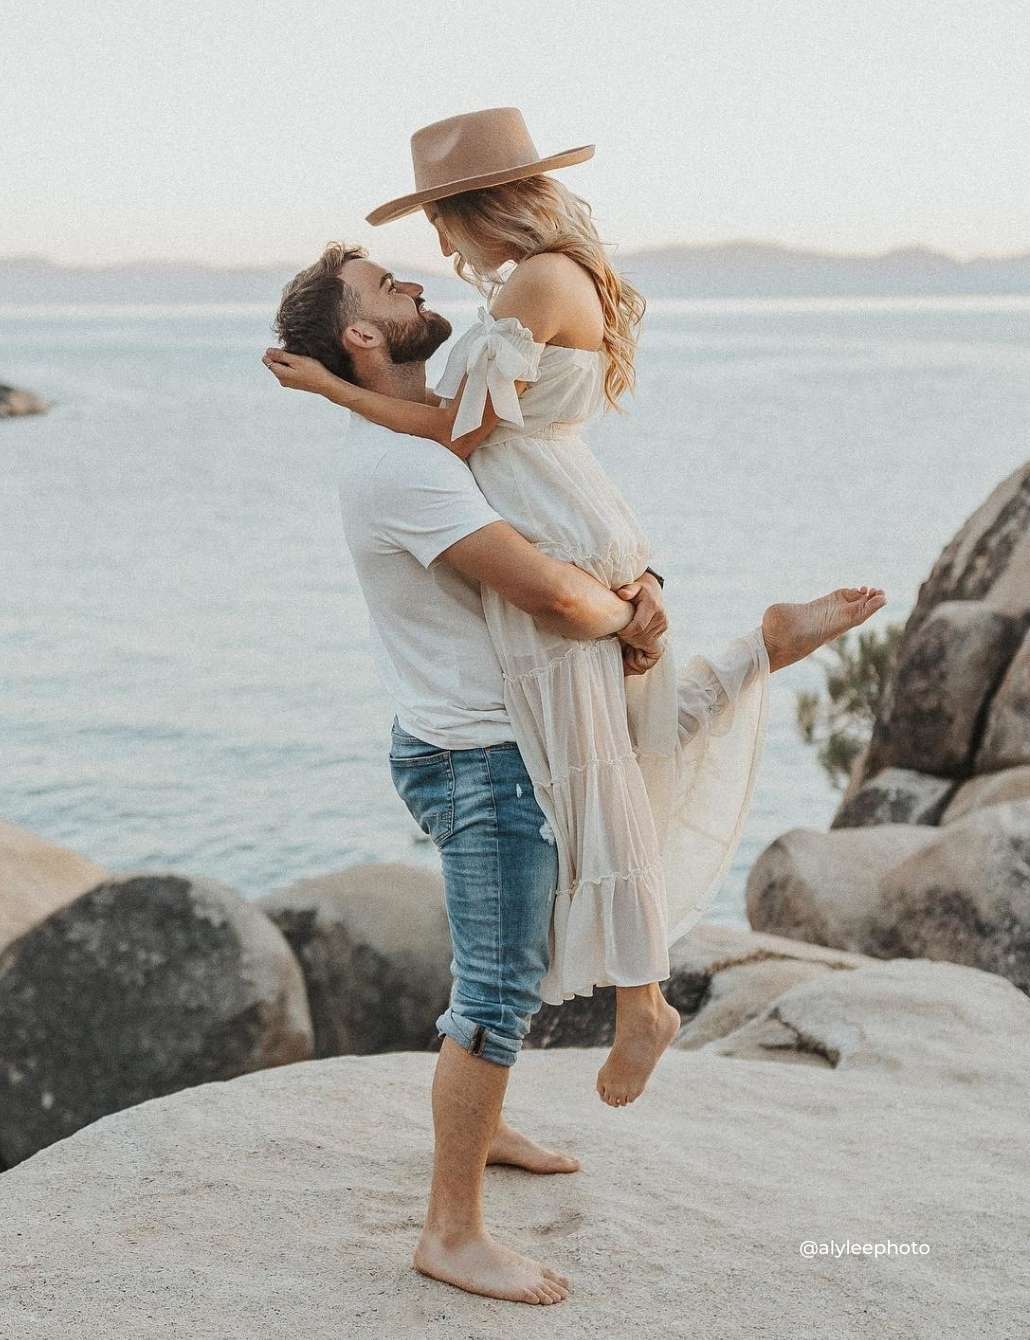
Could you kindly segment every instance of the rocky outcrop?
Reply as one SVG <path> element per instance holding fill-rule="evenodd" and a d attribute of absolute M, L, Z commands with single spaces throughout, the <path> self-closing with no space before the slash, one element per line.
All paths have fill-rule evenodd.
<path fill-rule="evenodd" d="M 311 1057 L 312 1031 L 301 972 L 285 940 L 269 919 L 224 884 L 172 875 L 126 874 L 100 884 L 29 930 L 0 954 L 0 1161 L 9 1166 L 113 1111 L 188 1087 Z"/>
<path fill-rule="evenodd" d="M 995 689 L 1000 678 L 998 660 L 981 643 L 992 613 L 1014 621 L 1016 628 L 1026 630 L 1030 617 L 1030 467 L 1027 463 L 1002 482 L 968 520 L 944 550 L 919 591 L 917 602 L 906 624 L 898 654 L 898 673 L 888 685 L 864 762 L 863 781 L 888 766 L 898 765 L 938 770 L 925 760 L 944 758 L 949 776 L 968 772 L 978 739 L 970 739 L 969 726 L 986 707 L 984 685 L 967 672 L 980 660 Z M 924 625 L 943 604 L 954 614 L 956 604 L 975 602 L 975 610 L 956 626 L 960 644 L 939 673 L 935 672 L 929 654 L 943 639 L 948 618 L 938 631 L 923 634 Z M 928 717 L 923 693 L 933 694 L 960 732 L 954 744 L 942 741 Z M 913 722 L 916 728 L 915 760 L 906 736 Z M 1003 625 L 1006 646 L 1011 642 L 1011 625 Z M 1016 648 L 1009 646 L 1009 660 Z"/>
<path fill-rule="evenodd" d="M 0 384 L 0 418 L 44 413 L 48 407 L 45 401 L 34 393 L 9 386 Z"/>
<path fill-rule="evenodd" d="M 435 1019 L 449 1003 L 451 947 L 440 874 L 399 864 L 360 864 L 337 873 L 306 879 L 258 900 L 255 905 L 275 923 L 293 950 L 303 972 L 314 1030 L 317 1057 L 427 1048 L 435 1038 Z"/>
<path fill-rule="evenodd" d="M 0 952 L 10 943 L 53 912 L 106 878 L 108 872 L 101 866 L 74 852 L 50 842 L 19 826 L 0 820 Z"/>
<path fill-rule="evenodd" d="M 624 1335 L 630 1286 L 633 1330 L 672 1336 L 764 1337 L 847 1335 L 852 1340 L 927 1334 L 1017 1336 L 1025 1330 L 1025 1265 L 1018 1249 L 1026 1227 L 1026 1075 L 1030 1066 L 1030 1004 L 1008 982 L 967 968 L 905 961 L 821 974 L 783 994 L 753 1021 L 705 1048 L 667 1051 L 642 1098 L 617 1115 L 593 1091 L 602 1048 L 522 1054 L 505 1109 L 510 1119 L 537 1139 L 582 1157 L 581 1172 L 545 1179 L 500 1165 L 486 1170 L 489 1225 L 499 1238 L 570 1276 L 574 1291 L 568 1301 L 540 1310 L 473 1295 L 417 1273 L 411 1265 L 432 1172 L 431 1055 L 411 1053 L 319 1060 L 203 1085 L 108 1116 L 2 1175 L 5 1334 L 76 1340 L 95 1335 L 279 1340 L 326 1336 L 488 1340 L 518 1332 L 570 1340 L 586 1333 Z M 882 1244 L 859 1259 L 829 1259 L 826 1243 Z M 691 1249 L 669 1251 L 670 1225 L 688 1223 Z M 821 1260 L 803 1259 L 802 1242 L 823 1243 Z"/>
<path fill-rule="evenodd" d="M 905 626 L 868 747 L 862 752 L 828 834 L 798 829 L 775 841 L 756 861 L 748 881 L 748 915 L 754 928 L 874 955 L 948 958 L 1001 973 L 1030 991 L 1026 863 L 1030 860 L 1026 834 L 1030 803 L 1030 468 L 1027 464 L 1002 483 L 968 521 L 938 559 Z"/>

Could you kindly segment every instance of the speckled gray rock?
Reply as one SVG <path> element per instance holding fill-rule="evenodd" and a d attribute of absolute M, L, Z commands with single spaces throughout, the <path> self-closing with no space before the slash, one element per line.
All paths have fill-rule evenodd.
<path fill-rule="evenodd" d="M 1013 801 L 982 808 L 937 830 L 937 839 L 890 870 L 881 881 L 878 902 L 869 923 L 851 947 L 878 957 L 926 958 L 970 965 L 1008 978 L 1023 991 L 1030 993 L 1030 801 Z"/>
<path fill-rule="evenodd" d="M 1022 636 L 1021 622 L 977 602 L 951 601 L 936 606 L 912 636 L 905 635 L 891 683 L 889 717 L 878 725 L 890 738 L 880 742 L 880 753 L 890 765 L 957 778 L 969 775 L 985 705 L 989 701 Z"/>
<path fill-rule="evenodd" d="M 1030 801 L 1030 764 L 972 778 L 957 789 L 940 821 L 943 825 L 961 818 L 976 809 L 1012 800 Z"/>
<path fill-rule="evenodd" d="M 48 407 L 45 401 L 37 395 L 28 391 L 0 384 L 0 418 L 44 413 Z"/>
<path fill-rule="evenodd" d="M 27 829 L 0 820 L 0 952 L 15 939 L 62 906 L 108 877 L 108 873 L 103 867 L 76 853 L 44 839 Z"/>
<path fill-rule="evenodd" d="M 273 920 L 290 944 L 304 974 L 318 1057 L 428 1048 L 436 1038 L 435 1019 L 448 1004 L 451 988 L 451 947 L 442 880 L 436 872 L 399 864 L 369 863 L 301 881 L 258 900 L 256 905 Z"/>
<path fill-rule="evenodd" d="M 990 702 L 981 742 L 976 757 L 976 772 L 985 773 L 1030 764 L 1030 632 L 1028 632 L 1010 663 L 998 688 Z"/>
<path fill-rule="evenodd" d="M 210 880 L 129 872 L 97 886 L 31 929 L 0 954 L 0 1158 L 9 1166 L 104 1115 L 186 1087 L 309 1058 L 312 1052 L 312 1029 L 300 969 L 281 934 L 267 918 L 233 890 Z"/>
<path fill-rule="evenodd" d="M 792 829 L 767 847 L 752 866 L 747 883 L 747 912 L 752 929 L 835 948 L 865 953 L 865 937 L 880 900 L 880 881 L 890 869 L 936 840 L 939 830 L 931 826 L 887 824 L 864 828 L 834 830 L 828 833 L 807 829 Z"/>
<path fill-rule="evenodd" d="M 886 768 L 865 783 L 840 805 L 831 825 L 832 829 L 895 823 L 932 825 L 938 822 L 955 787 L 953 780 L 909 769 Z"/>

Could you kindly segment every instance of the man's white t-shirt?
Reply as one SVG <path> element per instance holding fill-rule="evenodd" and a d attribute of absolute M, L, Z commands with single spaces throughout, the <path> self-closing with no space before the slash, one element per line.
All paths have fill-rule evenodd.
<path fill-rule="evenodd" d="M 486 624 L 479 587 L 438 558 L 445 549 L 485 526 L 503 520 L 487 503 L 465 462 L 433 441 L 391 432 L 351 414 L 349 429 L 340 449 L 338 485 L 344 533 L 369 612 L 375 662 L 394 706 L 399 725 L 405 732 L 446 749 L 485 747 L 514 739 L 503 697 L 503 675 Z"/>

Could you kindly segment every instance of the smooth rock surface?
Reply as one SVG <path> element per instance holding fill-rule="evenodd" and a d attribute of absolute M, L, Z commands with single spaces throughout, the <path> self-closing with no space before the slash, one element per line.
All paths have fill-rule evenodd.
<path fill-rule="evenodd" d="M 746 890 L 748 919 L 753 929 L 838 949 L 864 952 L 868 929 L 880 905 L 880 881 L 888 871 L 938 839 L 939 829 L 929 826 L 886 824 L 867 828 L 834 830 L 828 833 L 807 829 L 792 829 L 769 845 L 760 855 L 749 872 Z"/>
<path fill-rule="evenodd" d="M 20 826 L 0 820 L 0 951 L 34 925 L 79 895 L 107 878 L 108 873 L 103 867 L 72 851 L 51 842 Z"/>
<path fill-rule="evenodd" d="M 278 926 L 292 948 L 303 971 L 314 1030 L 316 1057 L 426 1048 L 434 1042 L 436 1018 L 448 1005 L 451 987 L 451 945 L 440 874 L 400 864 L 370 863 L 300 881 L 254 903 Z"/>
<path fill-rule="evenodd" d="M 10 1166 L 104 1115 L 180 1089 L 310 1057 L 313 1034 L 300 969 L 282 936 L 270 920 L 233 890 L 212 880 L 130 872 L 96 886 L 31 929 L 0 954 L 0 1162 Z"/>
<path fill-rule="evenodd" d="M 733 1031 L 761 1013 L 772 1002 L 794 986 L 829 971 L 853 969 L 876 962 L 872 958 L 742 929 L 702 923 L 673 948 L 674 974 L 672 981 L 679 989 L 665 990 L 666 997 L 681 1006 L 690 999 L 692 1006 L 672 1047 L 694 1049 Z"/>
<path fill-rule="evenodd" d="M 570 1275 L 574 1291 L 566 1302 L 542 1308 L 475 1296 L 420 1275 L 411 1266 L 431 1175 L 430 1053 L 315 1060 L 192 1089 L 109 1116 L 4 1174 L 0 1250 L 5 1268 L 5 1340 L 77 1340 L 102 1334 L 148 1340 L 187 1336 L 226 1340 L 436 1340 L 653 1334 L 693 1340 L 802 1340 L 1020 1336 L 1026 1323 L 1025 1239 L 1030 1203 L 1026 1164 L 1026 1074 L 1030 1066 L 1030 1005 L 1008 982 L 967 969 L 905 962 L 823 974 L 778 1002 L 787 1032 L 837 1055 L 837 1063 L 778 1064 L 790 1051 L 763 1045 L 762 1020 L 703 1050 L 667 1052 L 641 1100 L 624 1110 L 608 1109 L 592 1090 L 603 1049 L 525 1052 L 509 1084 L 506 1114 L 515 1125 L 584 1161 L 579 1173 L 545 1178 L 500 1165 L 486 1170 L 486 1221 L 496 1237 Z M 802 1241 L 896 1244 L 891 1255 L 801 1258 Z M 721 1053 L 755 1048 L 762 1064 Z M 929 1251 L 898 1255 L 897 1244 L 915 1242 Z"/>
<path fill-rule="evenodd" d="M 994 804 L 1012 800 L 1030 800 L 1030 764 L 972 778 L 958 788 L 940 820 L 941 824 L 951 823 L 973 811 Z"/>
<path fill-rule="evenodd" d="M 938 822 L 955 787 L 953 780 L 913 770 L 892 767 L 883 770 L 864 784 L 840 805 L 831 825 L 832 829 L 894 823 L 934 825 Z"/>

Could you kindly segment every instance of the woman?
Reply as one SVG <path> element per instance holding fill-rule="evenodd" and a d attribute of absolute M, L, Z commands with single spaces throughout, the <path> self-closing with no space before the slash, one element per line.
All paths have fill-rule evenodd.
<path fill-rule="evenodd" d="M 505 700 L 514 734 L 559 849 L 559 883 L 553 912 L 551 965 L 539 988 L 544 1001 L 555 1004 L 604 984 L 617 987 L 616 1041 L 596 1081 L 601 1099 L 617 1107 L 635 1099 L 681 1022 L 657 987 L 670 974 L 669 947 L 701 917 L 737 848 L 764 739 L 773 613 L 714 657 L 694 657 L 678 675 L 669 646 L 658 659 L 622 649 L 616 638 L 577 643 L 542 629 L 528 616 L 484 586 L 484 610 L 505 676 Z M 285 385 L 316 390 L 386 428 L 433 439 L 467 460 L 488 502 L 517 529 L 553 556 L 574 562 L 613 589 L 622 588 L 647 567 L 650 546 L 637 520 L 581 437 L 581 426 L 602 407 L 613 408 L 633 384 L 636 333 L 644 308 L 642 297 L 610 267 L 586 203 L 543 171 L 590 157 L 592 145 L 541 160 L 516 109 L 495 109 L 426 126 L 411 139 L 419 190 L 374 211 L 368 220 L 380 223 L 422 208 L 459 273 L 493 299 L 453 347 L 433 406 L 392 399 L 333 378 L 315 361 L 268 350 L 269 364 Z M 876 592 L 848 587 L 817 613 L 830 637 L 859 622 L 883 603 Z M 502 284 L 500 270 L 515 265 Z"/>

